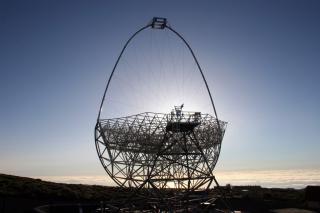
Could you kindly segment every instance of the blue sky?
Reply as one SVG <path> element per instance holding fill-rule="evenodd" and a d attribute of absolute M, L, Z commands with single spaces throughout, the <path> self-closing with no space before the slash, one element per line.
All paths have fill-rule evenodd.
<path fill-rule="evenodd" d="M 217 167 L 218 170 L 254 169 L 320 168 L 320 143 L 318 134 L 320 130 L 320 27 L 320 3 L 316 1 L 227 1 L 135 1 L 7 1 L 1 0 L 0 5 L 0 119 L 0 172 L 29 176 L 38 175 L 99 175 L 104 173 L 95 151 L 93 131 L 100 102 L 107 78 L 124 43 L 134 31 L 143 26 L 154 16 L 166 17 L 174 28 L 183 35 L 193 48 L 203 69 L 213 94 L 219 117 L 229 122 Z"/>

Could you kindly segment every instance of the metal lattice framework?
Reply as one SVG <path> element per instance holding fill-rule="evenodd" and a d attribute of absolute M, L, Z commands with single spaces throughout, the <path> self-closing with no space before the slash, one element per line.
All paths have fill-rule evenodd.
<path fill-rule="evenodd" d="M 102 164 L 109 175 L 119 186 L 139 187 L 148 187 L 165 188 L 172 187 L 189 190 L 193 190 L 202 187 L 209 187 L 213 179 L 213 170 L 218 159 L 221 144 L 226 124 L 225 122 L 220 121 L 220 131 L 216 120 L 212 115 L 189 112 L 185 112 L 166 114 L 148 112 L 126 117 L 111 119 L 102 119 L 97 123 L 96 130 L 96 143 L 98 154 Z"/>
<path fill-rule="evenodd" d="M 131 36 L 124 46 L 117 60 L 107 83 L 102 99 L 95 128 L 95 142 L 98 155 L 101 162 L 108 175 L 121 187 L 133 187 L 138 190 L 152 189 L 160 193 L 159 189 L 172 188 L 177 188 L 186 192 L 187 196 L 192 192 L 199 189 L 209 189 L 212 183 L 218 184 L 214 176 L 213 171 L 218 159 L 227 122 L 219 121 L 209 87 L 199 64 L 191 47 L 181 35 L 169 26 L 165 18 L 153 18 L 153 21 L 140 29 Z M 190 112 L 182 111 L 183 106 L 177 107 L 170 113 L 166 114 L 160 113 L 146 112 L 125 117 L 109 119 L 101 118 L 101 111 L 111 80 L 123 53 L 130 42 L 136 35 L 148 28 L 158 29 L 162 30 L 167 29 L 179 37 L 188 48 L 195 62 L 205 84 L 209 95 L 214 113 L 214 116 L 197 112 Z M 160 196 L 162 201 L 166 199 Z"/>

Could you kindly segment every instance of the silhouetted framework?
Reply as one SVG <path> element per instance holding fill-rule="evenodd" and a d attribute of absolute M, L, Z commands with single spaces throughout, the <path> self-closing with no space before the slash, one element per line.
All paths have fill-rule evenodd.
<path fill-rule="evenodd" d="M 112 179 L 120 186 L 139 187 L 148 187 L 165 188 L 172 187 L 190 190 L 194 190 L 200 187 L 209 187 L 212 182 L 213 170 L 218 158 L 225 126 L 225 122 L 220 121 L 221 130 L 220 132 L 215 118 L 207 114 L 202 115 L 189 112 L 182 112 L 182 116 L 178 117 L 176 115 L 155 113 L 143 113 L 136 115 L 113 119 L 103 119 L 99 120 L 96 130 L 96 140 L 99 156 L 104 167 Z"/>
<path fill-rule="evenodd" d="M 193 197 L 195 192 L 200 190 L 208 190 L 213 183 L 219 186 L 214 176 L 213 171 L 219 157 L 221 145 L 226 126 L 226 122 L 219 120 L 216 111 L 209 88 L 200 66 L 191 48 L 184 38 L 169 26 L 165 18 L 154 18 L 152 22 L 139 30 L 130 37 L 122 50 L 110 75 L 102 100 L 95 129 L 95 140 L 98 156 L 104 168 L 110 177 L 121 187 L 131 187 L 135 190 L 130 198 L 121 203 L 121 207 L 130 207 L 134 210 L 147 208 L 146 206 L 136 207 L 142 203 L 148 203 L 156 209 L 175 209 L 178 202 L 188 210 L 191 203 L 197 200 L 198 204 L 205 199 L 201 196 L 198 200 Z M 198 112 L 190 112 L 182 111 L 183 106 L 177 106 L 169 113 L 165 114 L 161 113 L 147 112 L 120 118 L 107 119 L 99 118 L 109 85 L 118 63 L 129 42 L 140 32 L 149 27 L 162 30 L 168 29 L 182 39 L 190 51 L 196 63 L 207 89 L 211 101 L 215 116 Z M 179 193 L 169 194 L 164 192 L 171 188 L 177 189 Z M 142 201 L 135 201 L 142 196 Z"/>

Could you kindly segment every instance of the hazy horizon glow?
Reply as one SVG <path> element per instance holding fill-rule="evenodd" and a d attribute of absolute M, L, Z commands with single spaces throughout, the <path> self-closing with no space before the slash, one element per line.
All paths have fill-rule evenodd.
<path fill-rule="evenodd" d="M 200 62 L 212 93 L 220 119 L 228 122 L 219 160 L 216 167 L 217 171 L 228 170 L 267 170 L 276 171 L 286 169 L 297 170 L 311 168 L 320 169 L 319 141 L 320 123 L 320 27 L 320 2 L 296 0 L 290 1 L 205 1 L 165 1 L 155 6 L 148 1 L 131 2 L 125 1 L 43 1 L 39 0 L 27 1 L 12 0 L 0 2 L 0 136 L 0 172 L 25 176 L 106 176 L 97 156 L 94 144 L 94 128 L 101 98 L 108 78 L 118 55 L 129 36 L 156 16 L 166 17 L 171 25 L 189 42 Z M 128 58 L 119 66 L 123 71 L 116 75 L 107 101 L 110 107 L 104 113 L 116 116 L 124 114 L 130 110 L 140 112 L 145 110 L 162 111 L 183 101 L 170 94 L 172 82 L 164 83 L 150 80 L 152 76 L 161 79 L 161 69 L 183 78 L 182 91 L 190 89 L 188 93 L 191 101 L 184 103 L 191 110 L 211 110 L 207 93 L 201 92 L 204 86 L 199 75 L 184 76 L 192 67 L 187 55 L 183 54 L 181 43 L 177 44 L 178 50 L 169 44 L 176 42 L 169 37 L 165 47 L 161 42 L 154 53 L 144 56 L 148 41 L 157 41 L 157 35 L 150 32 L 139 38 L 128 54 Z M 134 61 L 140 62 L 149 57 L 155 57 L 143 66 L 159 59 L 155 54 L 164 47 L 172 48 L 173 56 L 166 55 L 166 60 L 173 60 L 174 67 L 139 67 Z M 270 175 L 264 182 L 264 174 L 256 173 L 251 176 L 242 176 L 254 183 L 259 177 L 262 184 L 277 180 L 277 175 Z M 133 103 L 140 89 L 148 94 L 143 102 Z M 231 179 L 222 175 L 226 181 L 245 182 L 229 172 Z M 118 83 L 135 82 L 134 86 L 121 90 Z M 165 98 L 157 95 L 160 91 L 170 95 Z M 121 98 L 132 102 L 125 106 Z M 149 86 L 159 88 L 148 92 Z"/>
<path fill-rule="evenodd" d="M 220 185 L 230 184 L 234 186 L 260 186 L 268 188 L 291 188 L 300 189 L 304 188 L 308 185 L 320 185 L 320 169 L 302 169 L 298 170 L 288 169 L 286 170 L 257 170 L 223 171 L 219 171 L 215 173 L 215 175 Z M 111 186 L 117 186 L 110 178 L 105 175 L 101 175 L 99 176 L 33 176 L 33 178 L 40 178 L 41 180 L 61 183 L 80 184 L 98 185 Z"/>

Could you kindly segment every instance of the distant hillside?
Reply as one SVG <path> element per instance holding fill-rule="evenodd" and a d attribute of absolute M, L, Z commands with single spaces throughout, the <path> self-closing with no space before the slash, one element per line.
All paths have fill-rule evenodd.
<path fill-rule="evenodd" d="M 10 175 L 0 174 L 0 196 L 13 196 L 31 198 L 47 199 L 78 200 L 108 200 L 112 196 L 114 196 L 117 191 L 115 187 L 110 187 L 93 185 L 73 184 L 68 184 L 56 183 L 45 181 L 38 179 L 29 178 Z"/>
<path fill-rule="evenodd" d="M 100 201 L 107 201 L 113 197 L 117 197 L 122 195 L 118 188 L 94 185 L 72 184 L 68 184 L 56 183 L 29 178 L 3 174 L 0 174 L 0 213 L 34 213 L 34 209 L 35 207 L 44 205 L 61 203 L 70 204 L 78 203 L 95 204 L 99 204 Z"/>

